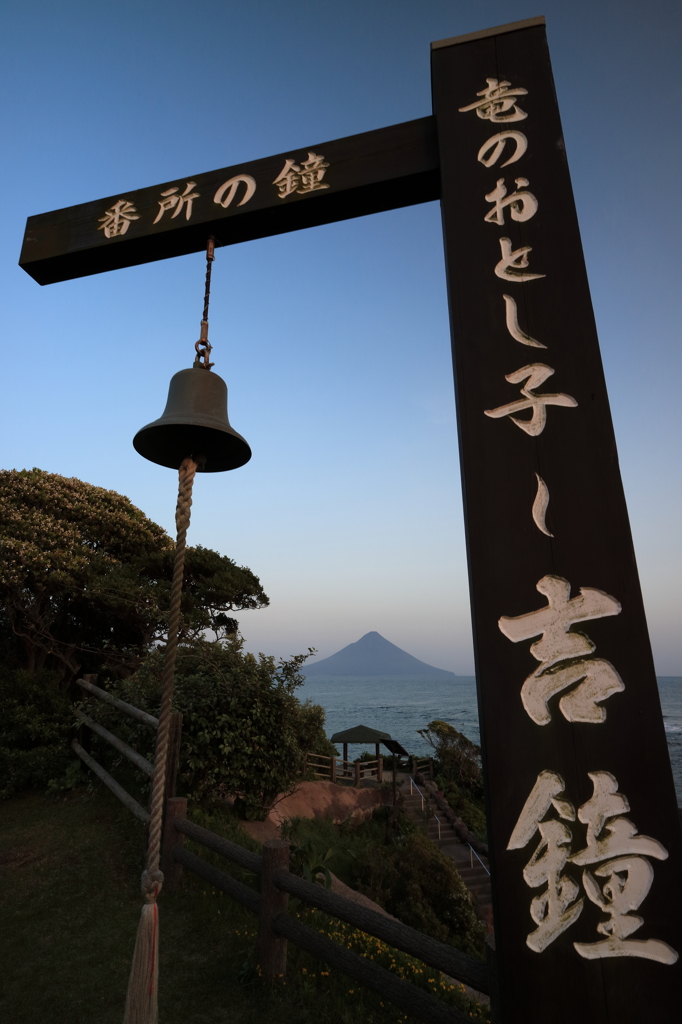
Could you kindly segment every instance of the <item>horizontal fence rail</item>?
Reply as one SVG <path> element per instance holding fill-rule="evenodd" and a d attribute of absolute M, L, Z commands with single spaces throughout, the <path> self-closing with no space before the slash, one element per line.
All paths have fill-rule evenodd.
<path fill-rule="evenodd" d="M 281 856 L 280 847 L 289 847 L 282 843 L 264 844 L 264 855 L 260 856 L 191 822 L 182 816 L 173 818 L 172 826 L 174 830 L 261 877 L 261 887 L 270 883 L 269 892 L 282 892 L 345 922 L 480 992 L 489 992 L 489 978 L 486 964 L 393 919 L 338 895 L 292 874 L 285 868 L 271 872 L 276 863 L 265 858 Z M 462 1024 L 471 1020 L 427 993 L 362 956 L 349 950 L 283 912 L 267 917 L 269 930 L 305 949 L 428 1024 Z M 183 848 L 179 836 L 177 845 L 169 849 L 169 857 L 233 898 L 263 920 L 273 904 L 272 896 L 259 895 L 251 889 Z"/>
<path fill-rule="evenodd" d="M 146 824 L 150 816 L 147 810 L 118 783 L 92 756 L 89 750 L 91 735 L 95 734 L 124 756 L 150 779 L 154 771 L 154 765 L 113 733 L 95 721 L 79 708 L 74 708 L 74 715 L 81 724 L 78 739 L 73 740 L 71 746 L 84 765 L 88 767 L 133 814 Z M 153 730 L 158 731 L 158 719 L 142 710 L 117 698 L 95 684 L 96 674 L 77 679 L 76 683 L 89 694 L 110 705 L 118 711 L 140 722 Z M 174 795 L 175 781 L 178 768 L 182 722 L 182 714 L 171 712 L 169 753 L 167 760 L 165 787 L 166 800 Z"/>
<path fill-rule="evenodd" d="M 196 842 L 221 855 L 253 873 L 261 875 L 263 857 L 253 853 L 235 843 L 207 830 L 183 817 L 179 817 L 174 820 L 173 825 L 176 831 L 183 833 Z"/>
<path fill-rule="evenodd" d="M 175 847 L 172 852 L 173 859 L 234 899 L 253 913 L 258 915 L 260 907 L 260 895 L 252 889 L 210 864 L 181 847 Z"/>
<path fill-rule="evenodd" d="M 99 687 L 90 682 L 83 679 L 77 679 L 75 682 L 84 689 L 91 693 L 95 696 L 117 708 L 120 711 L 136 719 L 154 730 L 158 728 L 159 720 L 145 712 L 115 697 Z"/>
<path fill-rule="evenodd" d="M 334 782 L 347 781 L 354 781 L 357 786 L 361 780 L 375 778 L 381 783 L 383 776 L 383 758 L 375 759 L 371 761 L 347 761 L 335 756 L 307 753 L 303 771 L 312 770 L 313 776 Z"/>
<path fill-rule="evenodd" d="M 311 770 L 314 777 L 334 782 L 353 781 L 359 786 L 361 780 L 374 778 L 382 783 L 387 760 L 391 765 L 391 759 L 380 758 L 367 761 L 348 761 L 335 756 L 307 753 L 304 760 L 303 773 Z M 396 765 L 399 772 L 411 771 L 414 776 L 418 774 L 428 779 L 433 778 L 433 762 L 431 758 L 421 758 L 412 757 Z"/>
<path fill-rule="evenodd" d="M 79 709 L 74 710 L 76 717 L 95 733 L 105 740 L 113 747 L 125 756 L 142 771 L 150 777 L 153 775 L 153 765 L 146 759 L 123 741 L 91 719 Z"/>
<path fill-rule="evenodd" d="M 109 773 L 90 756 L 74 738 L 71 745 L 74 751 L 78 756 L 105 784 L 130 811 L 144 823 L 148 823 L 150 817 L 149 812 L 142 807 L 134 798 L 123 789 Z"/>
<path fill-rule="evenodd" d="M 478 991 L 487 993 L 488 981 L 488 972 L 485 964 L 392 918 L 333 893 L 319 885 L 314 884 L 288 872 L 277 872 L 273 879 L 276 886 L 302 901 L 314 906 L 328 914 L 334 916 L 404 952 L 431 967 L 470 986 Z"/>
<path fill-rule="evenodd" d="M 286 914 L 280 914 L 273 920 L 273 929 L 297 945 L 366 986 L 407 1012 L 428 1024 L 471 1024 L 471 1018 L 447 1006 L 432 995 L 420 989 L 366 958 L 344 947 Z"/>

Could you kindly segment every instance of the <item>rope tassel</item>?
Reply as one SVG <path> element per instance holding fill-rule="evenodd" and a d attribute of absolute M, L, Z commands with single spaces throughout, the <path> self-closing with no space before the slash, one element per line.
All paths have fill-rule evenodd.
<path fill-rule="evenodd" d="M 175 663 L 177 651 L 187 530 L 189 526 L 193 483 L 198 464 L 190 458 L 184 460 L 179 469 L 179 490 L 176 514 L 177 537 L 172 584 L 167 648 L 163 674 L 162 697 L 152 781 L 147 867 L 142 876 L 141 884 L 144 903 L 141 914 L 131 968 L 123 1024 L 158 1024 L 158 956 L 159 934 L 157 898 L 163 884 L 163 873 L 159 870 L 166 767 L 169 746 Z"/>
<path fill-rule="evenodd" d="M 142 875 L 143 896 L 146 902 L 143 906 L 140 919 L 129 980 L 124 1019 L 125 1024 L 156 1024 L 158 1013 L 157 1001 L 158 987 L 158 909 L 156 900 L 164 878 L 160 870 L 154 873 L 156 877 L 151 879 L 147 871 Z"/>

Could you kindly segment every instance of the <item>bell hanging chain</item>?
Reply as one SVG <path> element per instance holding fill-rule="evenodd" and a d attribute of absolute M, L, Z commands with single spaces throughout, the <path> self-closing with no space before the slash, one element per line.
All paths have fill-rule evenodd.
<path fill-rule="evenodd" d="M 207 242 L 206 261 L 207 261 L 204 302 L 200 338 L 195 344 L 196 355 L 195 360 L 195 366 L 210 370 L 214 363 L 209 362 L 212 347 L 208 339 L 208 315 L 210 298 L 211 276 L 212 263 L 214 259 L 215 240 L 212 235 Z"/>

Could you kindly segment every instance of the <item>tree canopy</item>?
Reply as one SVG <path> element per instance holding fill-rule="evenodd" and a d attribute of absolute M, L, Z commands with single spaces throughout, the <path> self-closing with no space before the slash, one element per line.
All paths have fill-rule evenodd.
<path fill-rule="evenodd" d="M 58 668 L 69 679 L 82 669 L 116 668 L 122 676 L 134 671 L 149 650 L 166 637 L 174 543 L 165 531 L 117 492 L 35 469 L 0 471 L 0 645 L 25 669 Z M 225 613 L 268 606 L 269 601 L 256 574 L 214 551 L 199 546 L 187 549 L 182 641 L 198 637 L 208 628 L 220 636 L 236 631 L 237 623 Z"/>

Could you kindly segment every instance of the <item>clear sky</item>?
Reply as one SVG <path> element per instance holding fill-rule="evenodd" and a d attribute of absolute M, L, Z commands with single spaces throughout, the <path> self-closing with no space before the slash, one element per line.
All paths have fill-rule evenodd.
<path fill-rule="evenodd" d="M 201 313 L 204 265 L 201 253 L 41 288 L 16 266 L 27 216 L 430 114 L 429 43 L 435 40 L 544 13 L 658 674 L 682 674 L 682 368 L 681 331 L 682 4 L 675 0 L 544 0 L 468 0 L 221 0 L 96 0 L 5 0 L 0 17 L 2 124 L 0 267 L 2 346 L 0 467 L 38 467 L 120 491 L 171 532 L 177 476 L 138 457 L 130 442 L 137 429 L 162 413 L 170 375 L 191 363 Z M 216 367 L 230 388 L 230 419 L 253 447 L 253 460 L 241 471 L 197 478 L 190 540 L 226 553 L 259 574 L 272 601 L 270 609 L 239 615 L 249 649 L 285 656 L 315 646 L 325 657 L 371 629 L 432 664 L 467 675 L 473 668 L 439 206 L 433 203 L 218 250 L 210 326 Z"/>

